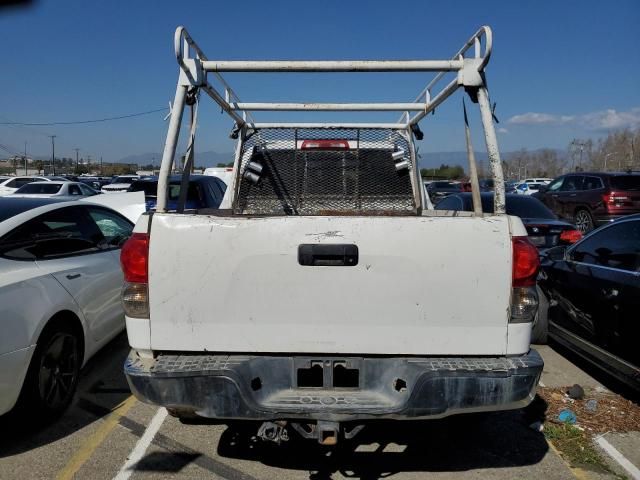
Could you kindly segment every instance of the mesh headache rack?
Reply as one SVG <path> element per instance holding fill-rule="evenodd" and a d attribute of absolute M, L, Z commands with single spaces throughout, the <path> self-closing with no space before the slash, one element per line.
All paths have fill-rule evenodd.
<path fill-rule="evenodd" d="M 477 31 L 450 60 L 266 61 L 231 61 L 209 60 L 183 27 L 177 27 L 174 39 L 175 54 L 180 70 L 159 177 L 157 211 L 166 212 L 168 178 L 174 167 L 175 152 L 185 106 L 191 106 L 191 130 L 182 180 L 185 187 L 192 164 L 198 101 L 201 90 L 213 99 L 233 120 L 232 138 L 238 138 L 234 167 L 232 210 L 237 214 L 333 215 L 338 214 L 415 214 L 422 211 L 425 199 L 414 147 L 414 138 L 420 140 L 422 136 L 418 123 L 462 86 L 480 110 L 488 156 L 495 187 L 494 213 L 504 214 L 504 187 L 502 170 L 484 72 L 492 50 L 492 31 L 485 25 Z M 313 103 L 243 102 L 222 76 L 223 72 L 437 72 L 413 102 L 397 103 Z M 396 123 L 333 123 L 257 122 L 252 115 L 253 111 L 398 111 L 402 114 Z M 467 123 L 467 147 L 475 214 L 482 215 L 476 166 Z M 439 87 L 446 75 L 452 72 L 456 75 L 446 85 Z M 208 81 L 211 74 L 215 78 L 217 89 Z"/>

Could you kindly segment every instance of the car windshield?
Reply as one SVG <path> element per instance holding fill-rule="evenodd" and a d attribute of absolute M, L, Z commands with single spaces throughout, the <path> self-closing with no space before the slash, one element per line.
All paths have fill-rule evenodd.
<path fill-rule="evenodd" d="M 538 184 L 529 184 L 529 189 L 532 190 L 538 190 L 540 189 L 540 185 Z"/>
<path fill-rule="evenodd" d="M 636 191 L 640 190 L 640 175 L 621 175 L 617 176 L 612 176 L 610 179 L 611 188 L 615 190 Z"/>
<path fill-rule="evenodd" d="M 513 194 L 506 197 L 506 214 L 522 218 L 556 219 L 556 215 L 541 202 L 533 197 L 517 195 Z M 493 213 L 493 195 L 482 195 L 482 205 L 484 213 Z"/>
<path fill-rule="evenodd" d="M 31 183 L 24 185 L 14 192 L 17 194 L 54 194 L 60 191 L 62 184 L 56 183 L 46 182 L 48 183 Z"/>

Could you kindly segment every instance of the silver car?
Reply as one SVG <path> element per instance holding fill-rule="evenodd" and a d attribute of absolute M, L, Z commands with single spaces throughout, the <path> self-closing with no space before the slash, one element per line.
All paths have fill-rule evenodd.
<path fill-rule="evenodd" d="M 32 182 L 24 185 L 17 190 L 11 196 L 31 197 L 29 198 L 40 197 L 68 197 L 72 198 L 92 196 L 101 193 L 80 182 L 66 181 L 43 181 L 41 182 Z"/>

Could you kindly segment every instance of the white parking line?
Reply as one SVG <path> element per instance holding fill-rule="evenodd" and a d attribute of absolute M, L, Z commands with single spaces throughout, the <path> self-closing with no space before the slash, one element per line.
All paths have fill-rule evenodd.
<path fill-rule="evenodd" d="M 138 441 L 122 467 L 114 478 L 114 480 L 126 480 L 132 475 L 135 466 L 142 458 L 153 439 L 161 427 L 167 415 L 167 410 L 164 408 L 160 408 L 155 415 L 149 424 L 141 438 Z"/>
<path fill-rule="evenodd" d="M 596 437 L 596 442 L 604 449 L 606 453 L 610 456 L 624 469 L 631 475 L 634 480 L 640 480 L 640 470 L 633 464 L 621 453 L 602 436 Z"/>

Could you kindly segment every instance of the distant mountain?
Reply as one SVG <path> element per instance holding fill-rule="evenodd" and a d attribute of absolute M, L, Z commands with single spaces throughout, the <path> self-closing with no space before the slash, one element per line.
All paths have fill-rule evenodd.
<path fill-rule="evenodd" d="M 195 159 L 195 166 L 215 167 L 219 163 L 228 163 L 233 161 L 234 155 L 233 153 L 223 153 L 212 151 L 207 151 L 203 152 L 196 152 Z M 141 165 L 146 165 L 150 164 L 159 165 L 162 158 L 162 153 L 143 153 L 145 154 L 130 155 L 118 160 L 118 163 L 129 163 Z M 175 155 L 178 159 L 178 154 Z"/>

